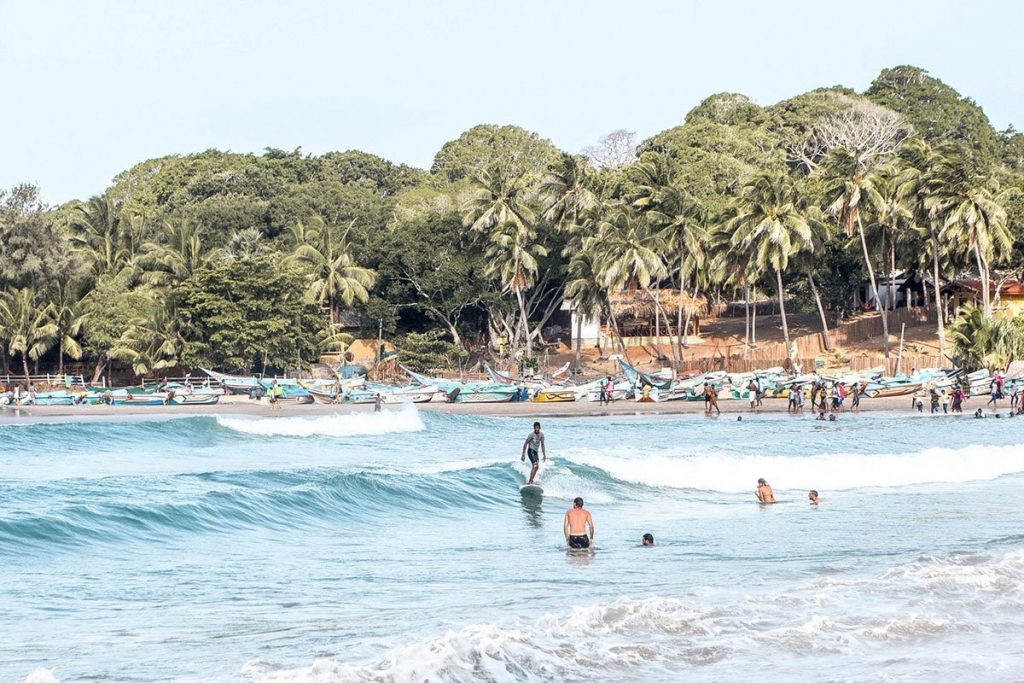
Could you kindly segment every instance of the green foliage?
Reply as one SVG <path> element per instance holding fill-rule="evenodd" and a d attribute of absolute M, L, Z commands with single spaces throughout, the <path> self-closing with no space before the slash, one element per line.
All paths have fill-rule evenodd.
<path fill-rule="evenodd" d="M 439 330 L 425 333 L 410 333 L 404 336 L 397 345 L 399 362 L 413 370 L 420 371 L 427 371 L 451 368 L 459 358 L 465 358 L 467 354 L 456 345 L 443 340 Z"/>
<path fill-rule="evenodd" d="M 49 214 L 39 197 L 38 187 L 30 185 L 19 185 L 8 191 L 0 189 L 0 289 L 11 289 L 25 287 L 40 289 L 52 281 L 66 279 L 73 276 L 74 263 L 64 246 L 64 237 L 57 224 Z"/>
<path fill-rule="evenodd" d="M 511 177 L 530 176 L 539 177 L 546 167 L 557 158 L 559 151 L 551 142 L 517 126 L 478 125 L 464 132 L 459 138 L 445 143 L 435 157 L 430 173 L 443 176 L 450 182 L 478 175 L 486 169 L 497 167 Z"/>
<path fill-rule="evenodd" d="M 190 367 L 204 366 L 244 372 L 302 367 L 318 357 L 318 342 L 323 336 L 327 317 L 305 296 L 307 281 L 301 270 L 271 257 L 204 266 L 173 291 L 179 317 L 187 331 L 181 355 L 182 363 Z"/>
<path fill-rule="evenodd" d="M 962 308 L 952 327 L 952 335 L 954 346 L 954 360 L 958 366 L 970 371 L 982 368 L 1005 369 L 1011 361 L 1024 358 L 1024 316 L 994 318 L 985 314 L 983 308 L 968 304 Z"/>
<path fill-rule="evenodd" d="M 153 295 L 153 291 L 144 287 L 136 289 L 131 288 L 125 277 L 101 277 L 93 289 L 82 299 L 81 308 L 87 318 L 83 326 L 83 350 L 86 356 L 96 361 L 98 366 L 106 363 L 111 357 L 111 352 L 119 346 L 122 336 L 135 320 L 153 315 L 158 305 Z"/>
<path fill-rule="evenodd" d="M 905 65 L 883 70 L 865 93 L 873 101 L 905 115 L 920 135 L 928 141 L 953 141 L 978 154 L 987 161 L 994 161 L 1001 155 L 1000 141 L 983 110 L 969 98 L 963 97 L 955 90 L 923 69 Z"/>

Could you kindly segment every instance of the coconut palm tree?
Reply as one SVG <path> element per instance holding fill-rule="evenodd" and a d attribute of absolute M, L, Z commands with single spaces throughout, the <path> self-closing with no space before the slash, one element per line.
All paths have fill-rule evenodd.
<path fill-rule="evenodd" d="M 895 309 L 895 279 L 897 244 L 913 225 L 913 204 L 900 190 L 903 167 L 899 160 L 893 160 L 870 178 L 878 197 L 879 202 L 872 214 L 872 220 L 867 229 L 878 234 L 883 254 L 881 261 L 883 278 L 888 280 L 889 296 L 884 307 Z"/>
<path fill-rule="evenodd" d="M 115 275 L 134 268 L 135 260 L 141 246 L 141 236 L 145 229 L 145 221 L 140 217 L 123 217 L 120 204 L 108 194 L 100 196 L 94 196 L 87 202 L 77 207 L 72 218 L 71 241 L 89 262 L 91 274 L 96 278 L 105 275 Z"/>
<path fill-rule="evenodd" d="M 213 257 L 225 262 L 242 261 L 250 261 L 266 255 L 269 249 L 263 234 L 258 228 L 252 227 L 234 232 L 229 239 L 227 244 L 215 252 Z M 302 234 L 305 235 L 305 230 L 301 230 Z"/>
<path fill-rule="evenodd" d="M 881 304 L 876 277 L 867 243 L 862 214 L 882 204 L 873 176 L 863 165 L 858 157 L 842 148 L 836 148 L 831 151 L 822 167 L 826 187 L 825 194 L 826 211 L 842 226 L 848 237 L 853 237 L 856 232 L 859 236 L 866 268 L 869 275 L 876 309 L 881 315 L 883 331 L 883 349 L 885 357 L 889 358 L 889 341 L 888 318 Z"/>
<path fill-rule="evenodd" d="M 210 252 L 203 249 L 200 228 L 194 223 L 180 219 L 165 222 L 162 228 L 160 239 L 143 243 L 140 263 L 147 272 L 148 279 L 155 285 L 171 285 L 179 283 L 189 277 L 210 258 Z"/>
<path fill-rule="evenodd" d="M 585 249 L 580 249 L 570 259 L 567 270 L 566 295 L 570 301 L 577 318 L 575 366 L 578 373 L 581 368 L 582 342 L 582 325 L 584 318 L 598 318 L 608 310 L 608 291 L 601 283 L 599 273 L 595 265 L 593 253 Z"/>
<path fill-rule="evenodd" d="M 290 261 L 308 266 L 314 275 L 310 287 L 310 293 L 317 302 L 330 308 L 331 323 L 337 323 L 341 307 L 350 308 L 355 302 L 365 303 L 369 297 L 369 291 L 376 283 L 376 274 L 373 270 L 359 266 L 352 257 L 347 239 L 348 233 L 355 221 L 342 232 L 315 216 L 308 226 L 300 223 L 291 228 L 295 244 Z"/>
<path fill-rule="evenodd" d="M 813 249 L 813 236 L 811 208 L 807 199 L 787 175 L 766 173 L 755 177 L 745 185 L 736 201 L 736 213 L 727 226 L 732 233 L 731 242 L 733 248 L 742 254 L 749 253 L 757 270 L 773 270 L 775 274 L 785 342 L 788 348 L 790 341 L 788 324 L 784 301 L 785 295 L 782 274 L 788 267 L 790 258 L 803 251 Z"/>
<path fill-rule="evenodd" d="M 600 207 L 600 200 L 595 190 L 595 171 L 585 157 L 577 155 L 562 154 L 548 169 L 538 188 L 542 209 L 542 217 L 561 231 L 574 236 L 587 219 Z M 571 240 L 566 249 L 574 249 L 580 246 L 581 239 Z"/>
<path fill-rule="evenodd" d="M 80 334 L 88 316 L 81 309 L 81 301 L 69 282 L 59 281 L 54 283 L 49 295 L 49 306 L 53 321 L 56 327 L 58 350 L 58 374 L 64 375 L 64 360 L 66 356 L 76 360 L 82 358 L 82 348 L 77 338 Z"/>
<path fill-rule="evenodd" d="M 129 363 L 136 376 L 143 376 L 155 371 L 176 366 L 180 339 L 175 326 L 175 318 L 163 306 L 155 305 L 148 313 L 135 318 L 121 336 L 118 344 L 110 352 L 110 357 Z"/>
<path fill-rule="evenodd" d="M 519 311 L 519 319 L 513 341 L 513 347 L 517 348 L 521 339 L 525 345 L 526 358 L 532 358 L 532 345 L 530 341 L 524 292 L 534 284 L 539 269 L 537 257 L 546 256 L 548 252 L 544 246 L 536 242 L 537 234 L 534 229 L 514 222 L 507 222 L 493 226 L 489 231 L 487 248 L 485 254 L 487 265 L 484 274 L 500 283 L 503 290 L 512 292 L 515 296 Z"/>
<path fill-rule="evenodd" d="M 509 224 L 521 231 L 529 231 L 535 227 L 536 217 L 528 199 L 528 188 L 522 176 L 514 175 L 501 165 L 496 165 L 482 171 L 472 178 L 474 190 L 470 198 L 462 207 L 465 225 L 480 233 L 485 234 L 498 227 L 504 231 Z"/>
<path fill-rule="evenodd" d="M 47 305 L 39 305 L 36 293 L 27 288 L 22 288 L 9 293 L 4 293 L 0 299 L 0 330 L 10 356 L 20 355 L 26 383 L 30 382 L 28 359 L 37 360 L 50 349 L 57 340 L 58 334 L 58 327 L 53 318 L 51 307 Z"/>
<path fill-rule="evenodd" d="M 995 179 L 965 176 L 955 172 L 946 177 L 945 189 L 947 208 L 944 229 L 947 237 L 957 250 L 974 257 L 979 272 L 984 314 L 992 315 L 990 286 L 991 282 L 990 268 L 993 261 L 1002 255 L 1011 253 L 1013 241 L 1008 229 L 1007 213 L 1003 204 L 1005 197 Z"/>

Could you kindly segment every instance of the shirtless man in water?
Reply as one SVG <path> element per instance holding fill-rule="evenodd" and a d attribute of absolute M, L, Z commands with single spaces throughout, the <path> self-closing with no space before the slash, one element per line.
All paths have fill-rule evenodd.
<path fill-rule="evenodd" d="M 764 478 L 759 478 L 756 493 L 756 495 L 759 501 L 764 504 L 771 504 L 775 502 L 773 491 L 770 485 L 768 485 Z"/>
<path fill-rule="evenodd" d="M 584 502 L 581 497 L 576 497 L 572 508 L 568 510 L 565 516 L 563 527 L 567 545 L 571 549 L 586 549 L 592 545 L 594 536 L 594 523 L 590 512 L 583 508 Z M 586 531 L 589 525 L 589 537 Z"/>

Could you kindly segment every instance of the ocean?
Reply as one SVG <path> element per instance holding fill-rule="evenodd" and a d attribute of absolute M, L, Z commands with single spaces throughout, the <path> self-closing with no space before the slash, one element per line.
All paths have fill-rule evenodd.
<path fill-rule="evenodd" d="M 711 419 L 698 416 L 541 419 L 551 460 L 542 469 L 543 500 L 524 499 L 519 492 L 527 468 L 518 459 L 533 420 L 421 412 L 410 407 L 374 414 L 279 417 L 204 416 L 9 422 L 0 427 L 0 681 L 718 681 L 751 676 L 861 681 L 898 680 L 1024 681 L 1024 419 L 885 414 L 843 415 L 835 424 L 779 414 Z M 565 552 L 561 518 L 578 494 L 597 522 L 594 553 Z M 773 485 L 779 504 L 761 507 L 752 494 L 760 476 Z M 808 505 L 810 488 L 820 490 L 822 505 Z M 640 547 L 645 531 L 656 538 L 654 547 Z"/>

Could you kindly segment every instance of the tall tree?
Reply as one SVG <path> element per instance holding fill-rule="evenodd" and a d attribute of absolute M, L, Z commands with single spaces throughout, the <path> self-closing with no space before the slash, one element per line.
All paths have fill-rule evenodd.
<path fill-rule="evenodd" d="M 881 317 L 883 332 L 883 349 L 885 357 L 889 358 L 889 334 L 887 313 L 882 305 L 870 252 L 868 247 L 863 219 L 863 214 L 884 203 L 878 192 L 874 178 L 856 155 L 843 148 L 836 148 L 831 151 L 824 165 L 823 172 L 826 185 L 825 195 L 826 211 L 835 218 L 845 231 L 848 237 L 859 236 L 866 268 L 869 275 L 875 306 Z"/>
<path fill-rule="evenodd" d="M 785 304 L 785 293 L 782 274 L 788 267 L 790 258 L 799 253 L 813 248 L 811 207 L 807 197 L 799 191 L 792 180 L 784 174 L 760 174 L 745 185 L 737 201 L 736 215 L 730 220 L 729 227 L 732 232 L 731 244 L 741 253 L 750 252 L 757 269 L 772 269 L 775 274 L 785 342 L 788 348 L 790 340 Z"/>
<path fill-rule="evenodd" d="M 356 302 L 365 303 L 369 297 L 369 289 L 373 287 L 376 280 L 376 272 L 357 264 L 352 255 L 348 240 L 348 233 L 352 225 L 343 231 L 328 224 L 317 216 L 309 222 L 309 226 L 299 223 L 292 227 L 292 234 L 295 244 L 291 259 L 295 263 L 309 266 L 313 276 L 309 291 L 317 302 L 328 307 L 332 323 L 336 323 L 341 309 L 352 307 Z"/>
<path fill-rule="evenodd" d="M 39 305 L 37 294 L 28 288 L 22 288 L 10 293 L 5 293 L 0 300 L 0 335 L 4 340 L 7 347 L 7 354 L 20 356 L 26 383 L 30 382 L 28 359 L 37 360 L 52 347 L 57 338 L 58 328 L 53 319 L 50 305 Z"/>

